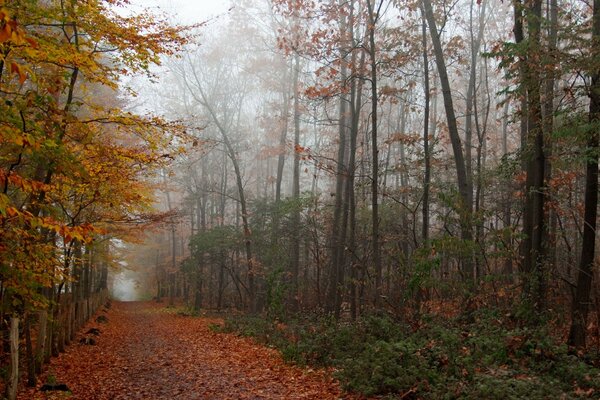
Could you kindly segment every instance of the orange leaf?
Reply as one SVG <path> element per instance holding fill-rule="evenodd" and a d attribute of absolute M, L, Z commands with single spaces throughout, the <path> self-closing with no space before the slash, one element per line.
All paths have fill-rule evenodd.
<path fill-rule="evenodd" d="M 14 62 L 12 62 L 11 65 L 11 73 L 17 73 L 19 76 L 19 80 L 20 84 L 23 84 L 25 81 L 27 77 L 27 75 L 19 65 Z"/>
<path fill-rule="evenodd" d="M 32 38 L 26 37 L 25 39 L 30 45 L 32 47 L 35 49 L 37 49 L 39 46 L 36 40 Z"/>
<path fill-rule="evenodd" d="M 11 37 L 10 27 L 8 25 L 4 25 L 0 30 L 0 43 L 2 43 L 8 41 Z"/>

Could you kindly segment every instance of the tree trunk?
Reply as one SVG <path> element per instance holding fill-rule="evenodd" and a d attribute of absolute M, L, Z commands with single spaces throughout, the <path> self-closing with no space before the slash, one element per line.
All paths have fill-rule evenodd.
<path fill-rule="evenodd" d="M 431 171 L 431 165 L 429 143 L 429 130 L 430 108 L 430 88 L 429 65 L 427 38 L 426 30 L 427 28 L 425 17 L 423 14 L 422 23 L 423 64 L 424 80 L 424 98 L 425 100 L 423 122 L 424 120 L 423 133 L 424 165 L 423 194 L 422 207 L 422 235 L 423 245 L 428 246 L 429 234 L 429 202 Z"/>
<path fill-rule="evenodd" d="M 200 266 L 198 266 L 196 271 L 194 283 L 194 311 L 199 311 L 202 307 L 202 271 Z"/>
<path fill-rule="evenodd" d="M 15 400 L 17 394 L 19 371 L 19 318 L 13 316 L 10 320 L 10 334 L 9 338 L 10 342 L 10 373 L 6 388 L 6 395 L 8 400 Z"/>
<path fill-rule="evenodd" d="M 212 108 L 209 104 L 203 92 L 201 92 L 202 100 L 202 104 L 206 107 L 210 114 L 222 137 L 227 150 L 227 154 L 233 165 L 241 210 L 241 215 L 243 228 L 246 259 L 248 274 L 248 298 L 249 296 L 248 308 L 251 313 L 255 313 L 257 310 L 255 287 L 255 275 L 256 273 L 253 259 L 251 233 L 249 223 L 247 205 L 241 171 L 239 164 L 237 155 L 229 139 L 227 132 Z"/>
<path fill-rule="evenodd" d="M 43 363 L 46 350 L 47 323 L 48 319 L 48 310 L 43 310 L 39 312 L 39 326 L 38 335 L 36 340 L 35 361 L 35 368 L 36 372 L 41 373 L 42 369 L 42 363 Z"/>
<path fill-rule="evenodd" d="M 528 47 L 527 55 L 521 58 L 522 83 L 527 100 L 527 135 L 523 151 L 526 174 L 525 191 L 526 196 L 523 217 L 523 234 L 524 238 L 521 244 L 522 268 L 524 279 L 524 302 L 539 312 L 543 309 L 545 287 L 543 266 L 544 260 L 544 247 L 543 243 L 545 228 L 544 203 L 544 186 L 545 168 L 544 135 L 542 123 L 541 92 L 541 81 L 538 68 L 541 61 L 540 33 L 542 0 L 532 0 L 523 8 L 528 30 Z M 515 33 L 519 30 L 517 26 L 522 24 L 522 20 L 515 20 Z M 515 18 L 523 18 L 523 13 L 515 13 Z M 514 8 L 524 7 L 517 0 Z"/>
<path fill-rule="evenodd" d="M 342 270 L 344 266 L 344 244 L 346 237 L 343 220 L 344 189 L 347 176 L 346 162 L 348 125 L 347 121 L 348 117 L 347 112 L 348 101 L 347 94 L 340 94 L 339 113 L 339 121 L 338 132 L 339 138 L 337 156 L 335 199 L 332 228 L 331 243 L 331 248 L 332 252 L 328 286 L 326 307 L 328 312 L 333 313 L 335 318 L 339 317 L 341 302 L 341 292 L 344 288 L 340 286 L 342 279 Z M 346 40 L 348 25 L 345 15 L 340 15 L 340 29 L 343 33 L 340 54 L 342 61 L 340 71 L 340 79 L 343 84 L 346 84 L 347 76 L 346 56 L 347 46 Z"/>
<path fill-rule="evenodd" d="M 507 251 L 504 257 L 504 264 L 502 273 L 504 282 L 511 283 L 513 280 L 513 265 L 512 248 L 513 244 L 512 235 L 512 209 L 511 204 L 513 188 L 512 187 L 512 179 L 503 178 L 505 179 L 503 198 L 504 200 L 503 209 L 503 227 L 504 231 L 503 238 L 505 248 Z M 502 117 L 502 135 L 501 139 L 502 145 L 502 154 L 505 159 L 508 154 L 508 135 L 509 101 L 505 100 L 503 116 Z"/>
<path fill-rule="evenodd" d="M 454 108 L 450 83 L 444 58 L 443 50 L 432 7 L 431 0 L 423 0 L 425 16 L 428 23 L 436 60 L 436 64 L 441 84 L 449 134 L 453 152 L 457 175 L 457 182 L 461 203 L 458 207 L 458 212 L 460 217 L 461 233 L 461 238 L 468 243 L 472 242 L 473 237 L 472 230 L 472 188 L 468 179 L 466 166 Z M 472 256 L 468 255 L 462 262 L 462 268 L 463 278 L 467 284 L 468 298 L 472 291 L 474 275 Z"/>
<path fill-rule="evenodd" d="M 31 315 L 27 315 L 25 318 L 25 325 L 24 332 L 25 330 L 26 349 L 26 353 L 28 372 L 27 386 L 31 387 L 35 387 L 36 383 L 36 373 L 35 356 L 32 342 L 31 331 Z"/>
<path fill-rule="evenodd" d="M 369 24 L 368 30 L 369 38 L 369 52 L 371 72 L 371 134 L 372 168 L 371 184 L 372 226 L 372 243 L 373 263 L 375 272 L 374 293 L 373 304 L 376 309 L 380 306 L 380 298 L 382 291 L 382 272 L 381 251 L 379 241 L 378 181 L 379 169 L 378 130 L 378 114 L 377 72 L 377 65 L 375 41 L 375 29 L 379 16 L 379 9 L 375 11 L 371 0 L 367 0 Z"/>
<path fill-rule="evenodd" d="M 480 15 L 477 36 L 474 35 L 473 28 L 473 13 L 475 5 L 473 0 L 471 0 L 469 10 L 469 28 L 471 47 L 470 71 L 466 99 L 465 134 L 465 162 L 470 186 L 473 187 L 472 154 L 473 116 L 474 116 L 477 80 L 477 66 L 478 58 L 484 31 L 484 20 L 487 1 L 478 1 L 480 11 Z"/>
<path fill-rule="evenodd" d="M 287 68 L 284 75 L 284 82 L 286 87 L 283 93 L 283 105 L 282 116 L 284 120 L 283 123 L 283 127 L 280 135 L 279 144 L 276 183 L 275 202 L 279 203 L 281 199 L 281 190 L 286 154 L 286 142 L 289 117 L 289 96 L 290 98 L 289 87 L 287 82 L 288 76 Z M 297 82 L 297 74 L 296 67 L 294 67 L 294 82 Z M 296 98 L 297 88 L 294 88 L 294 98 Z"/>
<path fill-rule="evenodd" d="M 556 68 L 558 64 L 557 56 L 558 46 L 558 7 L 557 0 L 549 0 L 547 5 L 548 33 L 548 65 L 545 69 L 546 73 L 543 96 L 543 130 L 545 133 L 545 150 L 546 152 L 545 181 L 550 182 L 552 178 L 552 167 L 553 139 L 552 135 L 554 127 L 555 105 Z M 548 222 L 546 232 L 547 239 L 544 243 L 546 247 L 544 253 L 546 257 L 547 269 L 552 270 L 556 263 L 556 257 L 557 219 L 555 207 L 546 207 Z M 551 199 L 555 196 L 551 193 L 548 200 L 551 203 L 555 202 Z"/>
<path fill-rule="evenodd" d="M 589 95 L 590 99 L 589 122 L 594 125 L 588 136 L 585 193 L 585 203 L 583 236 L 576 290 L 572 306 L 571 325 L 568 343 L 577 348 L 585 348 L 587 320 L 593 274 L 595 252 L 597 217 L 598 195 L 599 186 L 598 181 L 599 151 L 600 136 L 598 126 L 600 122 L 600 70 L 590 71 L 592 82 Z M 600 54 L 600 0 L 594 0 L 593 4 L 592 53 L 597 58 Z"/>
<path fill-rule="evenodd" d="M 107 282 L 108 284 L 108 263 L 104 260 L 100 260 L 100 274 L 98 283 L 97 292 L 100 292 L 108 288 Z M 104 253 L 104 257 L 108 257 L 109 248 L 109 244 L 110 240 L 105 237 L 100 238 L 104 242 L 101 244 L 102 248 L 102 252 Z"/>
<path fill-rule="evenodd" d="M 294 201 L 293 211 L 291 220 L 293 229 L 292 238 L 292 244 L 290 266 L 290 280 L 289 304 L 291 312 L 297 312 L 299 307 L 298 300 L 298 282 L 300 258 L 300 239 L 301 241 L 300 221 L 300 155 L 298 150 L 300 145 L 300 124 L 299 79 L 300 59 L 297 53 L 294 58 L 294 76 L 293 81 L 294 89 L 294 152 L 292 197 Z"/>

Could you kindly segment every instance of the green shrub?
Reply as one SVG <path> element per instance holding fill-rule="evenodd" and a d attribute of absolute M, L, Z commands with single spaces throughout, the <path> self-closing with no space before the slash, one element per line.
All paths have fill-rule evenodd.
<path fill-rule="evenodd" d="M 414 332 L 406 325 L 385 314 L 368 315 L 353 323 L 342 323 L 327 317 L 313 317 L 282 323 L 257 318 L 241 317 L 227 321 L 225 329 L 254 337 L 279 349 L 285 360 L 302 365 L 333 366 L 336 370 L 336 376 L 347 390 L 370 396 L 404 397 L 431 399 L 515 399 L 583 398 L 600 393 L 600 371 L 569 355 L 565 346 L 557 345 L 543 325 L 537 329 L 516 326 L 509 320 L 503 320 L 498 310 L 478 310 L 469 324 L 460 319 L 448 320 L 424 315 L 422 328 Z"/>

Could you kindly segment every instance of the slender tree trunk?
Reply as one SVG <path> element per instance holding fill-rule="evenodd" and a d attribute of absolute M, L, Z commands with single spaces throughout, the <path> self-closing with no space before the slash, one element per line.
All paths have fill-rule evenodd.
<path fill-rule="evenodd" d="M 350 309 L 352 321 L 356 319 L 358 314 L 356 283 L 358 276 L 356 254 L 356 204 L 354 192 L 355 188 L 356 162 L 356 152 L 360 118 L 360 114 L 362 106 L 362 94 L 364 79 L 357 78 L 357 71 L 363 71 L 365 62 L 365 52 L 361 52 L 361 55 L 358 67 L 356 65 L 356 52 L 352 52 L 352 59 L 353 77 L 350 97 L 351 103 L 350 107 L 351 115 L 350 138 L 348 168 L 348 178 L 346 183 L 345 196 L 346 205 L 344 213 L 349 225 L 349 235 L 347 244 L 348 252 L 350 259 L 350 281 L 349 285 L 350 299 Z M 350 23 L 350 31 L 354 42 L 354 2 L 352 2 L 352 7 Z"/>
<path fill-rule="evenodd" d="M 272 242 L 274 246 L 277 246 L 280 240 L 280 215 L 281 211 L 280 207 L 281 197 L 281 188 L 283 179 L 285 160 L 287 155 L 286 142 L 289 125 L 290 99 L 290 90 L 288 68 L 286 68 L 283 79 L 283 83 L 285 87 L 283 91 L 283 106 L 282 110 L 283 126 L 280 134 L 279 143 L 277 167 L 275 187 L 275 205 L 273 212 Z M 294 70 L 294 77 L 293 82 L 296 82 L 297 87 L 297 72 L 294 66 L 289 67 Z M 298 94 L 298 90 L 296 86 L 293 90 L 294 99 L 296 99 Z M 296 156 L 296 152 L 294 150 L 294 157 Z"/>
<path fill-rule="evenodd" d="M 372 243 L 373 263 L 375 272 L 374 293 L 373 303 L 375 308 L 380 307 L 380 298 L 382 291 L 382 268 L 379 232 L 378 181 L 379 173 L 378 124 L 378 104 L 377 81 L 377 66 L 375 38 L 375 28 L 379 17 L 378 12 L 374 8 L 371 0 L 367 0 L 369 23 L 368 31 L 369 39 L 369 52 L 371 72 L 371 140 L 372 162 L 371 190 L 372 222 Z"/>
<path fill-rule="evenodd" d="M 75 335 L 80 326 L 81 318 L 80 316 L 81 312 L 82 289 L 83 279 L 83 251 L 81 242 L 77 241 L 74 246 L 73 269 L 72 298 L 71 305 L 72 303 L 72 316 L 69 331 L 69 340 L 71 341 L 75 339 Z"/>
<path fill-rule="evenodd" d="M 289 299 L 290 308 L 292 312 L 297 312 L 299 307 L 298 300 L 298 284 L 300 257 L 300 242 L 301 238 L 300 221 L 300 155 L 298 150 L 300 145 L 300 123 L 299 80 L 300 58 L 298 54 L 295 54 L 294 61 L 294 77 L 293 81 L 294 89 L 294 147 L 293 180 L 292 196 L 294 203 L 293 213 L 291 218 L 293 229 L 291 262 L 290 269 L 290 273 L 291 277 Z"/>
<path fill-rule="evenodd" d="M 241 173 L 238 161 L 233 152 L 233 148 L 227 138 L 226 142 L 234 168 L 241 210 L 241 214 L 244 236 L 244 243 L 248 273 L 248 283 L 249 309 L 251 313 L 257 312 L 255 275 L 257 271 L 255 269 L 252 250 L 252 245 L 251 232 L 249 222 L 247 206 Z"/>
<path fill-rule="evenodd" d="M 460 218 L 461 232 L 461 238 L 468 243 L 472 242 L 473 237 L 472 228 L 472 189 L 467 174 L 467 170 L 453 104 L 452 94 L 439 33 L 437 27 L 431 3 L 431 0 L 423 0 L 424 11 L 429 28 L 435 55 L 437 69 L 441 84 L 447 121 L 448 129 L 454 157 L 457 175 L 457 181 L 461 204 L 459 205 L 458 210 Z M 462 268 L 463 278 L 467 283 L 468 298 L 472 291 L 474 275 L 472 256 L 468 254 L 462 262 Z M 467 307 L 470 307 L 470 303 L 467 303 Z"/>
<path fill-rule="evenodd" d="M 157 249 L 156 254 L 156 263 L 155 267 L 156 273 L 156 302 L 160 304 L 162 297 L 162 289 L 163 273 L 163 269 L 160 263 L 160 251 L 161 250 Z"/>
<path fill-rule="evenodd" d="M 230 141 L 229 136 L 225 128 L 222 124 L 207 100 L 203 91 L 201 91 L 202 100 L 201 102 L 208 110 L 223 139 L 227 152 L 229 158 L 233 164 L 241 212 L 242 223 L 244 235 L 244 244 L 248 274 L 248 308 L 251 313 L 257 312 L 255 276 L 256 272 L 253 258 L 251 232 L 248 215 L 247 204 L 241 171 L 237 154 Z"/>
<path fill-rule="evenodd" d="M 31 387 L 35 387 L 36 383 L 36 374 L 35 355 L 32 342 L 31 331 L 31 315 L 25 315 L 25 327 L 24 327 L 26 343 L 26 352 L 28 372 L 27 386 Z"/>
<path fill-rule="evenodd" d="M 223 306 L 223 297 L 225 286 L 225 277 L 226 263 L 227 255 L 224 249 L 220 254 L 219 270 L 218 275 L 217 310 L 220 311 Z"/>
<path fill-rule="evenodd" d="M 204 270 L 205 264 L 204 255 L 200 255 L 200 258 L 196 267 L 194 285 L 194 310 L 197 311 L 201 310 L 203 299 L 202 293 L 204 274 Z M 207 191 L 203 189 L 197 200 L 197 231 L 199 235 L 206 231 L 206 209 L 208 198 Z M 203 162 L 202 167 L 202 184 L 206 186 L 206 168 Z"/>
<path fill-rule="evenodd" d="M 289 96 L 290 98 L 289 87 L 287 81 L 288 78 L 287 67 L 284 76 L 284 82 L 286 87 L 283 93 L 283 111 L 282 109 L 283 125 L 279 142 L 279 149 L 277 168 L 275 202 L 279 203 L 281 199 L 281 188 L 283 177 L 284 167 L 286 155 L 286 141 L 288 128 L 289 114 Z M 294 81 L 297 81 L 295 66 L 294 68 Z M 294 89 L 294 99 L 296 96 L 297 89 Z"/>
<path fill-rule="evenodd" d="M 100 292 L 108 288 L 108 263 L 104 260 L 100 260 L 99 271 L 98 288 L 97 286 L 96 292 Z M 110 239 L 102 236 L 101 241 L 102 241 L 101 245 L 103 255 L 105 259 L 108 257 L 110 246 Z"/>
<path fill-rule="evenodd" d="M 475 5 L 473 0 L 471 0 L 469 10 L 469 29 L 471 44 L 470 72 L 466 98 L 465 136 L 465 163 L 467 171 L 467 178 L 471 187 L 473 187 L 472 154 L 473 142 L 472 144 L 473 128 L 473 115 L 475 107 L 474 100 L 476 97 L 477 73 L 477 64 L 484 31 L 484 18 L 487 1 L 478 1 L 480 11 L 480 15 L 477 36 L 475 36 L 473 31 L 474 11 Z"/>
<path fill-rule="evenodd" d="M 429 202 L 431 171 L 431 165 L 429 143 L 429 130 L 430 108 L 430 88 L 429 65 L 427 31 L 425 16 L 423 14 L 422 23 L 423 64 L 424 80 L 424 98 L 425 100 L 423 122 L 424 120 L 423 129 L 424 167 L 423 193 L 422 208 L 422 236 L 423 244 L 427 247 L 429 238 Z"/>
<path fill-rule="evenodd" d="M 476 223 L 475 240 L 477 244 L 477 255 L 475 259 L 475 269 L 476 277 L 481 280 L 483 275 L 481 268 L 481 261 L 486 259 L 486 252 L 485 243 L 483 243 L 485 217 L 481 210 L 485 210 L 485 190 L 483 180 L 483 171 L 485 170 L 486 156 L 487 149 L 486 144 L 487 124 L 489 117 L 491 102 L 489 98 L 487 100 L 484 115 L 484 120 L 482 125 L 479 121 L 479 113 L 477 107 L 477 95 L 474 96 L 475 104 L 474 110 L 475 114 L 475 123 L 478 140 L 476 152 L 476 181 L 474 205 L 476 214 L 478 215 L 478 219 Z M 486 70 L 486 90 L 489 94 L 489 88 L 487 85 L 487 68 Z"/>
<path fill-rule="evenodd" d="M 202 307 L 202 288 L 203 284 L 202 277 L 202 271 L 201 266 L 197 266 L 194 283 L 194 311 L 199 311 Z"/>
<path fill-rule="evenodd" d="M 520 44 L 525 40 L 523 22 L 523 9 L 522 0 L 513 0 L 514 20 L 513 32 L 514 34 L 516 44 Z M 526 149 L 527 145 L 528 117 L 528 108 L 527 93 L 522 91 L 520 106 L 520 149 Z M 518 63 L 519 74 L 522 80 L 524 80 L 526 75 L 526 67 L 525 56 L 520 56 Z M 524 156 L 522 159 L 522 170 L 526 171 L 526 160 Z"/>
<path fill-rule="evenodd" d="M 170 223 L 171 227 L 170 231 L 171 257 L 171 267 L 168 273 L 169 293 L 169 305 L 170 307 L 174 306 L 175 288 L 175 277 L 177 269 L 176 260 L 176 239 L 175 220 L 171 219 Z M 165 171 L 163 171 L 163 181 L 165 194 L 167 202 L 167 207 L 170 213 L 173 211 L 170 192 L 167 186 L 167 180 Z"/>
<path fill-rule="evenodd" d="M 504 233 L 503 238 L 505 247 L 509 251 L 505 254 L 503 270 L 504 280 L 509 283 L 513 281 L 513 265 L 512 248 L 513 244 L 512 235 L 512 209 L 511 205 L 512 201 L 512 179 L 505 179 L 504 190 L 503 196 L 504 200 L 503 209 L 503 225 Z M 509 101 L 505 99 L 504 109 L 502 119 L 502 135 L 501 139 L 502 147 L 502 153 L 503 157 L 507 157 L 508 153 L 508 125 Z"/>
<path fill-rule="evenodd" d="M 85 250 L 84 255 L 82 262 L 83 269 L 82 288 L 81 287 L 83 303 L 82 316 L 82 324 L 89 319 L 90 315 L 89 311 L 90 291 L 90 282 L 91 284 L 90 275 L 91 249 L 91 246 L 85 246 Z"/>
<path fill-rule="evenodd" d="M 545 159 L 546 163 L 545 168 L 545 181 L 549 183 L 552 178 L 552 164 L 553 142 L 552 134 L 554 127 L 555 105 L 555 97 L 556 75 L 558 43 L 558 7 L 557 0 L 549 0 L 547 3 L 547 18 L 549 22 L 548 33 L 548 65 L 545 69 L 546 73 L 544 85 L 543 100 L 543 129 L 545 133 L 545 147 L 546 155 Z M 556 262 L 557 215 L 554 207 L 547 207 L 547 217 L 548 221 L 546 234 L 547 238 L 544 244 L 546 247 L 544 251 L 546 258 L 548 269 L 552 269 Z M 551 203 L 554 196 L 550 195 L 549 200 Z"/>
<path fill-rule="evenodd" d="M 47 318 L 46 341 L 44 346 L 45 350 L 43 357 L 43 363 L 49 363 L 54 351 L 53 347 L 55 331 L 56 311 L 57 305 L 53 303 L 56 297 L 55 294 L 54 287 L 50 287 L 48 291 L 48 297 L 49 305 L 47 314 L 48 318 Z"/>
<path fill-rule="evenodd" d="M 39 326 L 38 335 L 36 340 L 35 361 L 35 366 L 36 372 L 41 373 L 42 369 L 42 363 L 43 363 L 46 350 L 47 323 L 48 319 L 48 310 L 43 310 L 39 312 Z"/>
<path fill-rule="evenodd" d="M 571 327 L 568 341 L 570 345 L 580 348 L 585 348 L 588 310 L 590 302 L 591 283 L 592 283 L 595 254 L 598 198 L 598 174 L 600 142 L 600 136 L 598 126 L 600 122 L 600 70 L 590 71 L 592 82 L 589 95 L 590 99 L 589 120 L 593 127 L 589 134 L 587 146 L 586 180 L 585 187 L 585 203 L 583 236 L 576 290 L 572 306 Z M 600 55 L 600 0 L 594 0 L 593 5 L 592 42 L 592 54 L 597 57 Z"/>
<path fill-rule="evenodd" d="M 9 400 L 15 400 L 16 398 L 18 385 L 19 371 L 19 326 L 20 318 L 12 316 L 10 320 L 10 334 L 9 338 L 10 344 L 10 373 L 6 388 L 6 395 Z"/>
<path fill-rule="evenodd" d="M 339 285 L 342 279 L 342 270 L 344 266 L 344 244 L 346 237 L 346 233 L 343 218 L 344 192 L 345 182 L 347 178 L 346 158 L 347 148 L 348 124 L 348 100 L 347 95 L 341 93 L 339 107 L 339 139 L 337 157 L 335 199 L 331 240 L 331 248 L 332 252 L 326 304 L 328 312 L 332 312 L 337 319 L 339 317 L 341 302 L 341 292 L 344 288 Z M 346 55 L 347 49 L 347 45 L 345 37 L 347 36 L 348 22 L 345 15 L 340 15 L 340 28 L 343 33 L 340 54 L 342 61 L 340 75 L 340 80 L 345 84 L 347 77 Z"/>

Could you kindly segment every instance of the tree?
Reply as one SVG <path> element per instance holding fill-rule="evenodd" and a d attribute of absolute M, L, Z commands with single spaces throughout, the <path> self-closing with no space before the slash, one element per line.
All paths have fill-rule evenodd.
<path fill-rule="evenodd" d="M 457 123 L 449 78 L 444 58 L 444 54 L 434 14 L 432 5 L 430 0 L 423 0 L 423 6 L 426 20 L 428 24 L 434 50 L 437 68 L 441 85 L 449 134 L 453 152 L 457 176 L 458 191 L 460 198 L 460 202 L 458 206 L 458 212 L 460 217 L 461 237 L 467 244 L 473 240 L 472 227 L 472 187 L 468 178 L 465 160 Z M 470 292 L 472 289 L 474 276 L 473 263 L 471 257 L 466 257 L 463 261 L 462 273 L 464 279 Z"/>
<path fill-rule="evenodd" d="M 250 225 L 249 210 L 246 198 L 240 158 L 232 140 L 231 135 L 240 129 L 239 118 L 244 100 L 247 93 L 244 87 L 230 87 L 231 91 L 224 98 L 219 89 L 225 86 L 223 82 L 216 83 L 222 87 L 213 86 L 207 88 L 207 83 L 202 80 L 202 72 L 198 70 L 198 66 L 188 58 L 188 62 L 180 67 L 179 73 L 188 91 L 196 103 L 205 109 L 211 122 L 215 125 L 222 139 L 227 155 L 233 166 L 244 234 L 245 252 L 247 266 L 248 288 L 248 311 L 257 312 L 256 293 L 256 277 L 258 265 L 253 255 L 252 236 Z M 235 69 L 225 69 L 219 66 L 221 74 L 232 80 L 236 77 Z M 210 90 L 215 94 L 211 99 Z M 230 82 L 233 86 L 236 82 Z"/>
<path fill-rule="evenodd" d="M 12 1 L 2 7 L 0 73 L 1 125 L 0 177 L 2 181 L 0 205 L 0 280 L 4 288 L 1 299 L 3 316 L 11 315 L 14 323 L 41 309 L 39 338 L 49 338 L 43 345 L 38 341 L 38 356 L 47 355 L 63 347 L 83 321 L 82 295 L 80 283 L 69 284 L 70 280 L 86 278 L 82 262 L 83 254 L 105 235 L 123 235 L 124 228 L 116 225 L 141 217 L 150 208 L 149 180 L 153 170 L 163 162 L 169 136 L 177 131 L 176 126 L 157 118 L 146 118 L 123 111 L 116 100 L 120 77 L 148 73 L 149 65 L 158 63 L 161 54 L 171 54 L 187 41 L 182 28 L 175 28 L 150 14 L 129 18 L 120 16 L 110 1 L 72 2 L 38 2 Z M 26 339 L 29 364 L 34 361 L 31 339 Z M 61 304 L 58 300 L 63 292 L 72 299 Z M 30 321 L 25 319 L 25 336 L 30 337 Z M 45 322 L 53 312 L 55 321 L 51 327 Z M 14 398 L 14 387 L 10 385 L 9 397 Z M 36 371 L 29 366 L 30 375 Z M 13 364 L 13 375 L 18 365 Z"/>
<path fill-rule="evenodd" d="M 294 70 L 293 74 L 294 96 L 294 104 L 293 108 L 294 112 L 294 149 L 292 197 L 295 203 L 295 207 L 292 216 L 292 225 L 296 227 L 300 227 L 300 150 L 300 95 L 299 84 L 300 62 L 299 56 L 297 53 L 294 58 Z M 297 311 L 299 306 L 298 301 L 298 284 L 300 261 L 300 229 L 295 229 L 292 241 L 292 250 L 290 270 L 291 277 L 290 288 L 290 304 L 292 311 Z"/>
<path fill-rule="evenodd" d="M 600 0 L 594 0 L 593 5 L 591 48 L 592 61 L 588 73 L 591 78 L 591 84 L 588 95 L 590 99 L 589 112 L 589 120 L 590 128 L 587 141 L 586 156 L 585 198 L 584 202 L 585 206 L 583 226 L 583 239 L 581 243 L 581 255 L 577 277 L 577 284 L 572 306 L 570 331 L 568 340 L 569 344 L 580 349 L 585 347 L 587 322 L 595 257 L 598 197 L 598 170 L 600 143 L 599 125 L 600 121 L 600 68 L 598 64 L 600 53 Z"/>
<path fill-rule="evenodd" d="M 515 14 L 515 39 L 517 44 L 526 45 L 520 56 L 522 93 L 527 98 L 527 128 L 523 151 L 526 176 L 525 189 L 525 200 L 523 220 L 523 230 L 524 238 L 521 244 L 522 266 L 525 285 L 524 291 L 525 301 L 539 311 L 543 309 L 545 286 L 545 280 L 543 267 L 545 262 L 544 249 L 545 218 L 544 214 L 545 192 L 545 151 L 544 132 L 542 124 L 541 81 L 538 67 L 541 61 L 542 51 L 541 44 L 542 0 L 535 0 L 524 4 L 519 1 L 514 2 Z M 527 38 L 523 33 L 523 25 L 525 21 L 527 25 Z"/>
<path fill-rule="evenodd" d="M 378 123 L 378 100 L 377 77 L 377 60 L 375 40 L 375 31 L 383 3 L 382 0 L 377 7 L 368 0 L 367 0 L 368 18 L 368 31 L 369 45 L 368 49 L 371 72 L 370 78 L 371 88 L 371 135 L 372 169 L 371 199 L 372 205 L 372 244 L 373 260 L 375 271 L 374 306 L 379 308 L 382 286 L 382 268 L 380 242 L 378 197 L 379 173 Z"/>

